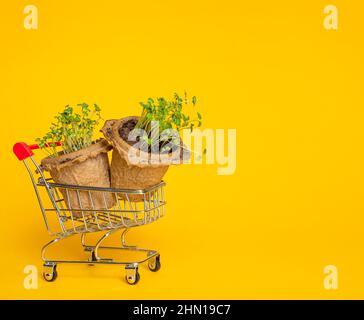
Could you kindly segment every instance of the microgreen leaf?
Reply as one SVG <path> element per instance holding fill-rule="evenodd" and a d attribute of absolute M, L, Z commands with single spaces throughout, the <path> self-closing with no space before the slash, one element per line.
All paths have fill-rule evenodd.
<path fill-rule="evenodd" d="M 47 133 L 41 138 L 37 138 L 36 140 L 40 147 L 50 156 L 57 156 L 56 146 L 50 142 L 62 141 L 62 146 L 64 153 L 68 153 L 79 150 L 91 145 L 93 138 L 93 133 L 101 118 L 100 114 L 101 109 L 98 105 L 94 104 L 94 110 L 91 111 L 88 104 L 84 103 L 79 103 L 75 108 L 67 104 L 62 112 L 58 113 L 56 117 L 55 116 L 56 122 L 52 123 L 48 133 Z M 79 114 L 76 109 L 81 109 Z M 46 148 L 47 145 L 52 148 Z"/>

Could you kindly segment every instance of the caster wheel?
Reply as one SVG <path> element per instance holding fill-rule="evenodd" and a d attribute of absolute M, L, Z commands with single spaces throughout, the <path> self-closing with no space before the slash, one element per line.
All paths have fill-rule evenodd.
<path fill-rule="evenodd" d="M 140 275 L 138 271 L 138 267 L 128 267 L 128 266 L 124 269 L 126 269 L 126 276 L 125 278 L 127 283 L 131 285 L 134 285 L 138 283 L 140 279 Z"/>
<path fill-rule="evenodd" d="M 97 261 L 94 251 L 92 251 L 91 256 L 90 260 L 89 258 L 90 264 L 87 265 L 91 266 L 95 266 L 93 265 L 95 264 L 91 263 Z"/>
<path fill-rule="evenodd" d="M 96 256 L 94 251 L 92 251 L 91 257 L 91 261 L 94 261 L 92 262 L 97 261 Z"/>
<path fill-rule="evenodd" d="M 140 275 L 139 272 L 136 272 L 135 277 L 133 278 L 126 276 L 126 280 L 128 284 L 133 285 L 137 284 L 138 283 L 140 279 Z"/>
<path fill-rule="evenodd" d="M 52 266 L 45 266 L 45 271 L 44 269 L 43 276 L 44 280 L 48 282 L 52 282 L 56 280 L 57 276 L 58 276 L 56 268 L 56 265 Z"/>
<path fill-rule="evenodd" d="M 161 267 L 160 259 L 160 255 L 156 255 L 158 256 L 151 258 L 148 262 L 148 266 L 150 270 L 150 271 L 155 272 L 157 272 Z"/>

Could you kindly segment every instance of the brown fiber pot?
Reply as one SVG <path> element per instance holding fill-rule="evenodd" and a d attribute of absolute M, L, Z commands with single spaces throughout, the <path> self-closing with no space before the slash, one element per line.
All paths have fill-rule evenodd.
<path fill-rule="evenodd" d="M 112 146 L 105 139 L 104 138 L 81 150 L 66 154 L 60 153 L 57 158 L 47 157 L 40 162 L 43 169 L 49 172 L 55 183 L 83 186 L 105 187 L 110 189 L 110 179 L 109 164 L 107 152 L 111 150 Z M 112 194 L 97 192 L 80 191 L 79 195 L 79 199 L 76 191 L 69 190 L 67 194 L 65 189 L 60 188 L 66 204 L 68 208 L 77 209 L 91 209 L 104 210 L 114 206 L 115 200 Z M 72 210 L 73 215 L 78 218 L 82 216 L 82 211 Z M 91 193 L 92 200 L 89 198 Z M 86 215 L 87 211 L 83 213 Z"/>
<path fill-rule="evenodd" d="M 111 185 L 113 188 L 132 189 L 144 189 L 150 187 L 159 183 L 167 171 L 170 164 L 173 164 L 173 158 L 166 154 L 161 155 L 160 157 L 163 161 L 156 163 L 152 163 L 150 160 L 150 154 L 142 151 L 138 151 L 138 155 L 144 154 L 144 158 L 149 160 L 143 163 L 134 163 L 129 159 L 128 152 L 133 147 L 120 137 L 119 130 L 128 120 L 138 120 L 138 117 L 127 117 L 119 120 L 107 120 L 104 125 L 101 131 L 102 131 L 106 139 L 112 143 L 113 147 L 111 166 Z M 134 196 L 129 200 L 136 201 L 141 201 L 144 199 L 139 196 Z"/>

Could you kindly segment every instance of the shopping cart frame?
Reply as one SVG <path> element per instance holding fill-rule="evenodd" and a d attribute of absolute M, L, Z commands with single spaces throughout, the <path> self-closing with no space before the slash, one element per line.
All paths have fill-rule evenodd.
<path fill-rule="evenodd" d="M 22 142 L 14 144 L 13 151 L 19 160 L 23 162 L 29 174 L 43 217 L 47 230 L 53 239 L 44 245 L 41 251 L 41 257 L 44 263 L 43 278 L 49 282 L 54 281 L 57 277 L 57 264 L 82 264 L 95 265 L 99 264 L 116 265 L 125 265 L 126 281 L 130 284 L 136 284 L 140 278 L 138 266 L 146 261 L 150 270 L 154 272 L 160 270 L 160 253 L 156 250 L 140 248 L 126 243 L 126 235 L 130 229 L 151 223 L 164 216 L 164 207 L 166 203 L 164 198 L 164 182 L 143 190 L 122 189 L 69 185 L 54 183 L 51 178 L 47 178 L 42 168 L 35 160 L 33 150 L 40 149 L 37 144 L 29 145 Z M 76 235 L 80 235 L 81 245 L 84 251 L 89 252 L 90 258 L 83 260 L 61 259 L 51 259 L 47 257 L 47 250 L 57 243 Z M 144 254 L 141 259 L 134 261 L 113 260 L 113 259 L 99 256 L 99 250 L 125 250 Z M 107 238 L 121 230 L 121 246 L 107 246 L 101 245 Z M 105 202 L 105 208 L 95 208 L 91 198 L 102 195 Z M 86 243 L 86 235 L 97 232 L 102 233 L 95 244 Z M 88 194 L 92 208 L 83 207 L 80 194 Z M 78 204 L 75 209 L 69 200 L 71 191 L 78 198 Z M 115 203 L 110 209 L 106 202 L 106 196 L 112 196 Z M 52 215 L 57 221 L 52 224 L 48 215 Z M 61 145 L 57 142 L 52 144 Z M 53 231 L 55 225 L 57 230 Z M 137 200 L 132 199 L 137 196 Z M 46 200 L 49 203 L 47 207 Z"/>

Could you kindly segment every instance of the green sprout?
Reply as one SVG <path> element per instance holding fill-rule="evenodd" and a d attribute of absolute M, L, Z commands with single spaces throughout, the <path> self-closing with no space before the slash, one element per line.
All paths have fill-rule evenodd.
<path fill-rule="evenodd" d="M 195 107 L 197 100 L 194 95 L 190 101 L 187 96 L 186 91 L 182 97 L 175 93 L 172 99 L 168 100 L 163 97 L 156 98 L 156 101 L 151 98 L 149 98 L 146 103 L 142 102 L 140 104 L 143 110 L 140 118 L 135 127 L 137 129 L 143 129 L 146 134 L 142 138 L 144 142 L 151 146 L 158 141 L 161 152 L 169 151 L 170 147 L 164 147 L 170 142 L 174 143 L 174 139 L 170 137 L 161 135 L 165 129 L 171 129 L 178 133 L 184 129 L 190 129 L 192 132 L 195 127 L 200 127 L 202 124 L 202 117 L 199 112 L 195 111 Z M 191 104 L 195 114 L 195 117 L 190 117 L 190 115 L 184 112 L 184 108 Z M 159 136 L 153 136 L 154 131 L 152 127 L 152 121 L 156 121 L 159 126 Z"/>
<path fill-rule="evenodd" d="M 100 114 L 101 110 L 97 104 L 94 104 L 92 109 L 87 103 L 76 104 L 75 108 L 69 105 L 64 108 L 63 112 L 58 113 L 55 117 L 56 121 L 51 126 L 48 132 L 41 138 L 37 138 L 36 141 L 40 147 L 45 151 L 48 156 L 55 157 L 58 155 L 55 144 L 51 142 L 61 142 L 63 150 L 65 154 L 80 150 L 92 144 L 93 140 L 93 135 L 95 127 L 98 125 L 101 118 Z M 80 110 L 77 113 L 76 109 Z"/>

